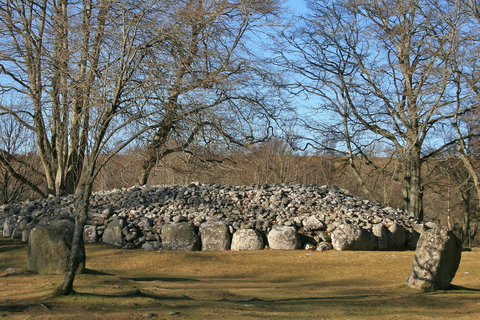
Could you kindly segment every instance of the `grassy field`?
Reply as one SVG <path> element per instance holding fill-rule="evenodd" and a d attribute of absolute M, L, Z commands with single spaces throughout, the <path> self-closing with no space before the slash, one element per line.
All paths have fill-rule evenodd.
<path fill-rule="evenodd" d="M 76 294 L 53 299 L 50 295 L 61 280 L 61 276 L 48 276 L 29 273 L 26 268 L 27 245 L 0 238 L 0 319 L 289 319 L 480 319 L 480 251 L 464 252 L 460 267 L 454 280 L 452 290 L 423 293 L 403 285 L 410 270 L 414 252 L 406 251 L 361 252 L 357 251 L 277 251 L 267 250 L 251 252 L 165 252 L 122 249 L 102 244 L 87 244 L 87 273 L 77 276 L 75 284 Z"/>

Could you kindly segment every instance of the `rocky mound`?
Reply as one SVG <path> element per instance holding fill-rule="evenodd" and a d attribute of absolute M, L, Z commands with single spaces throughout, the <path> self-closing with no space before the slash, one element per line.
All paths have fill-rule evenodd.
<path fill-rule="evenodd" d="M 127 247 L 159 248 L 162 242 L 162 229 L 168 225 L 190 222 L 195 233 L 204 222 L 220 221 L 225 223 L 231 236 L 239 230 L 253 229 L 261 233 L 267 243 L 267 234 L 276 226 L 293 226 L 298 233 L 303 248 L 326 248 L 330 242 L 339 250 L 356 249 L 381 249 L 407 247 L 414 248 L 423 225 L 397 208 L 382 206 L 366 199 L 353 196 L 337 188 L 329 189 L 325 186 L 320 187 L 313 185 L 277 185 L 224 186 L 193 183 L 185 186 L 147 186 L 116 190 L 98 192 L 92 195 L 88 221 L 85 230 L 86 241 L 101 241 Z M 76 197 L 71 195 L 67 197 L 60 197 L 28 201 L 0 206 L 0 227 L 4 237 L 22 238 L 26 242 L 29 230 L 38 224 L 46 224 L 55 219 L 72 219 Z M 354 245 L 337 244 L 344 239 Z M 368 242 L 365 248 L 358 244 Z M 363 237 L 357 241 L 351 237 Z"/>

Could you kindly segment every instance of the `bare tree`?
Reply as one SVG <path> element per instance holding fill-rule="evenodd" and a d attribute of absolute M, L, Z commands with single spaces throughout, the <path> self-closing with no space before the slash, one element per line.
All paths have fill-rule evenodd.
<path fill-rule="evenodd" d="M 99 171 L 112 156 L 150 128 L 139 123 L 153 114 L 149 107 L 148 76 L 144 62 L 153 44 L 160 39 L 162 24 L 158 17 L 166 10 L 163 2 L 154 0 L 131 3 L 127 1 L 87 0 L 80 2 L 56 1 L 19 1 L 7 1 L 0 8 L 0 39 L 5 49 L 0 55 L 2 78 L 7 80 L 2 82 L 1 89 L 4 96 L 14 94 L 20 96 L 26 103 L 11 107 L 1 106 L 2 110 L 36 135 L 36 146 L 43 168 L 48 195 L 55 195 L 77 191 L 78 196 L 75 206 L 75 230 L 67 273 L 55 294 L 69 294 L 73 289 L 84 225 L 87 218 L 89 199 L 95 179 Z"/>
<path fill-rule="evenodd" d="M 35 157 L 34 146 L 31 142 L 31 138 L 25 132 L 25 128 L 12 117 L 9 114 L 0 116 L 0 163 L 4 163 L 0 168 L 0 203 L 8 203 L 20 200 L 24 195 L 27 189 L 26 184 L 20 179 L 14 177 L 29 177 L 33 176 L 32 171 L 38 168 L 32 168 L 27 160 L 30 157 Z M 11 158 L 9 155 L 15 155 Z"/>
<path fill-rule="evenodd" d="M 243 145 L 262 139 L 268 135 L 271 119 L 282 112 L 282 104 L 275 89 L 264 86 L 269 76 L 273 75 L 258 57 L 261 50 L 262 35 L 274 26 L 279 24 L 281 10 L 280 1 L 202 1 L 185 0 L 175 2 L 166 15 L 167 25 L 164 29 L 163 40 L 157 44 L 156 49 L 150 58 L 153 67 L 161 64 L 162 68 L 152 67 L 150 71 L 155 79 L 155 99 L 158 111 L 157 128 L 147 140 L 147 149 L 138 183 L 142 185 L 147 183 L 151 170 L 160 159 L 173 152 L 185 151 L 198 135 L 213 135 L 206 139 L 222 140 L 226 143 L 231 142 Z M 174 145 L 168 140 L 175 140 Z"/>
<path fill-rule="evenodd" d="M 313 129 L 327 128 L 328 121 L 336 125 L 336 131 L 345 141 L 342 152 L 351 152 L 365 160 L 365 147 L 374 143 L 394 148 L 395 154 L 402 162 L 402 178 L 404 198 L 404 208 L 408 214 L 423 220 L 423 197 L 422 164 L 428 159 L 438 155 L 456 143 L 456 138 L 443 133 L 455 116 L 466 112 L 472 107 L 462 103 L 459 111 L 456 103 L 468 99 L 466 95 L 457 96 L 450 63 L 456 49 L 456 36 L 463 26 L 463 17 L 459 5 L 453 5 L 447 1 L 393 1 L 359 0 L 333 1 L 307 1 L 310 12 L 293 32 L 284 34 L 293 50 L 291 54 L 284 54 L 290 68 L 296 72 L 298 81 L 294 84 L 298 92 L 318 97 L 318 108 L 314 110 L 318 123 L 311 125 Z"/>

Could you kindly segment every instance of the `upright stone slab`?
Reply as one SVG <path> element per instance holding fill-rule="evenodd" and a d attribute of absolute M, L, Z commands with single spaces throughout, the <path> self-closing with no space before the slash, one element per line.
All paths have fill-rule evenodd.
<path fill-rule="evenodd" d="M 301 248 L 301 243 L 300 238 L 294 226 L 274 226 L 267 236 L 268 244 L 271 249 L 280 250 L 295 250 Z"/>
<path fill-rule="evenodd" d="M 41 274 L 64 274 L 67 267 L 72 244 L 74 229 L 74 223 L 69 220 L 55 220 L 46 225 L 38 225 L 31 230 L 28 239 L 28 269 Z M 80 259 L 82 261 L 77 271 L 78 274 L 83 271 L 85 267 L 85 251 L 82 240 L 82 247 Z"/>
<path fill-rule="evenodd" d="M 196 251 L 200 249 L 200 241 L 199 237 L 195 231 L 194 223 L 188 222 L 181 222 L 179 223 L 169 223 L 165 225 L 162 229 L 161 237 L 162 239 L 162 249 L 165 250 Z"/>
<path fill-rule="evenodd" d="M 366 230 L 357 225 L 353 224 L 343 223 L 336 228 L 333 232 L 331 236 L 332 240 L 332 244 L 335 250 L 374 250 L 375 246 L 375 242 L 372 234 Z"/>
<path fill-rule="evenodd" d="M 260 250 L 264 248 L 264 241 L 262 236 L 258 230 L 252 229 L 243 229 L 236 231 L 233 235 L 232 239 L 231 250 L 235 251 L 248 250 Z"/>
<path fill-rule="evenodd" d="M 201 241 L 202 251 L 222 251 L 229 250 L 231 243 L 231 239 L 228 226 L 224 222 L 218 221 L 211 221 L 200 224 L 199 233 Z"/>
<path fill-rule="evenodd" d="M 462 247 L 461 242 L 454 234 L 453 232 L 443 227 L 437 227 L 422 232 L 418 241 L 411 272 L 406 281 L 407 285 L 413 288 L 427 291 L 438 290 L 436 289 L 444 290 L 448 288 L 460 264 Z"/>

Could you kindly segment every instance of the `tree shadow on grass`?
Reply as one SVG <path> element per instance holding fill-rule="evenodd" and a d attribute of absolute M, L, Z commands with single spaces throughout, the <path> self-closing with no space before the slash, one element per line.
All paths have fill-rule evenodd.
<path fill-rule="evenodd" d="M 162 277 L 132 277 L 130 278 L 122 277 L 122 279 L 133 281 L 142 282 L 151 282 L 155 281 L 166 282 L 200 282 L 200 280 L 196 279 L 186 278 Z"/>
<path fill-rule="evenodd" d="M 91 269 L 85 268 L 82 274 L 96 275 L 101 276 L 114 276 L 114 274 L 104 272 Z"/>
<path fill-rule="evenodd" d="M 149 298 L 155 300 L 184 300 L 196 300 L 192 298 L 185 295 L 177 295 L 179 296 L 167 295 L 155 294 L 146 292 L 136 291 L 132 291 L 112 294 L 105 294 L 86 292 L 75 292 L 71 294 L 79 297 L 88 297 L 111 298 Z"/>
<path fill-rule="evenodd" d="M 24 250 L 26 246 L 26 244 L 22 243 L 10 243 L 12 244 L 4 245 L 0 245 L 0 254 L 3 253 L 18 251 Z"/>

